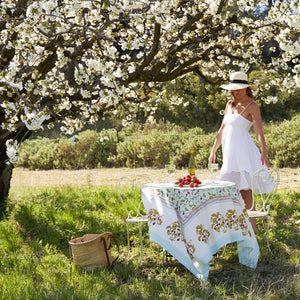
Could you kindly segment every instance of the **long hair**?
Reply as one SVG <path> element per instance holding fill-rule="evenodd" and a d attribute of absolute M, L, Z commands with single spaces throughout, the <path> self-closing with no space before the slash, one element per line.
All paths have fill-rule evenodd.
<path fill-rule="evenodd" d="M 253 99 L 254 99 L 254 96 L 251 88 L 249 87 L 247 87 L 246 92 L 249 97 Z"/>
<path fill-rule="evenodd" d="M 247 86 L 246 91 L 247 96 L 253 99 L 254 99 L 254 96 L 252 91 L 250 87 L 248 87 Z M 232 90 L 231 93 L 233 101 L 233 106 L 235 102 L 235 100 L 234 95 Z"/>

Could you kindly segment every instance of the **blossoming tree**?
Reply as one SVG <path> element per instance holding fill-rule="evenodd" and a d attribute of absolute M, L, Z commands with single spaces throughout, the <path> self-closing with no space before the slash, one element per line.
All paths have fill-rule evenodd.
<path fill-rule="evenodd" d="M 300 21 L 298 0 L 285 1 L 267 0 L 204 0 L 200 1 L 174 0 L 22 0 L 2 0 L 0 4 L 0 95 L 1 99 L 0 116 L 1 131 L 0 136 L 0 202 L 3 206 L 9 191 L 13 165 L 16 159 L 18 146 L 35 130 L 59 124 L 62 133 L 72 135 L 87 122 L 96 122 L 104 113 L 117 111 L 119 107 L 126 107 L 129 113 L 134 106 L 150 107 L 154 109 L 161 96 L 157 84 L 169 81 L 191 72 L 197 74 L 209 83 L 217 83 L 228 78 L 232 68 L 246 71 L 252 66 L 262 66 L 268 76 L 272 72 L 273 78 L 271 84 L 280 86 L 288 91 L 300 86 L 299 67 L 299 56 L 300 50 L 299 35 Z M 269 62 L 262 62 L 261 55 L 266 42 L 271 40 L 276 41 L 277 45 L 276 53 Z M 276 49 L 269 49 L 270 53 Z"/>

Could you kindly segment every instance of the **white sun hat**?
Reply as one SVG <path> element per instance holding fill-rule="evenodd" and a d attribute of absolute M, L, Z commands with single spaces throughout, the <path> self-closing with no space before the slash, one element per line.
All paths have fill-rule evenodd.
<path fill-rule="evenodd" d="M 240 72 L 235 72 L 230 75 L 230 84 L 222 85 L 220 87 L 227 90 L 234 90 L 243 89 L 248 87 L 254 90 L 255 90 L 259 87 L 256 85 L 250 85 L 248 82 L 248 77 L 246 73 L 239 71 Z"/>

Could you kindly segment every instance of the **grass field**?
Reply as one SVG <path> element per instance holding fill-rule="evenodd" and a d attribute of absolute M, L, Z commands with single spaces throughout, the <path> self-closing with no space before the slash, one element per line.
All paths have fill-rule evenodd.
<path fill-rule="evenodd" d="M 29 184 L 20 184 L 15 174 L 9 197 L 7 215 L 0 221 L 0 299 L 216 299 L 288 299 L 292 300 L 300 298 L 300 229 L 299 225 L 300 213 L 300 197 L 298 179 L 299 169 L 290 170 L 290 188 L 281 186 L 277 193 L 271 219 L 271 246 L 274 256 L 270 256 L 265 241 L 264 221 L 259 221 L 257 238 L 260 246 L 260 255 L 257 268 L 253 270 L 239 264 L 236 243 L 221 248 L 214 260 L 215 266 L 211 268 L 208 281 L 204 284 L 198 280 L 185 268 L 162 269 L 162 248 L 149 240 L 147 226 L 143 227 L 145 258 L 143 264 L 139 265 L 138 231 L 136 227 L 131 233 L 131 251 L 127 254 L 125 217 L 123 209 L 118 200 L 113 184 L 117 176 L 138 170 L 111 171 L 103 180 L 107 184 L 98 184 L 94 182 L 96 175 L 92 173 L 77 173 L 72 185 L 63 180 L 68 178 L 67 173 L 61 175 L 60 184 L 48 184 L 57 180 L 50 177 L 51 172 L 45 177 L 40 176 L 35 180 L 30 179 L 28 174 L 24 180 Z M 71 255 L 68 242 L 73 237 L 78 237 L 88 233 L 100 233 L 107 231 L 113 232 L 120 245 L 121 254 L 114 268 L 97 269 L 92 272 L 85 272 L 68 261 Z M 25 170 L 16 170 L 20 174 Z M 112 255 L 116 255 L 115 247 Z"/>

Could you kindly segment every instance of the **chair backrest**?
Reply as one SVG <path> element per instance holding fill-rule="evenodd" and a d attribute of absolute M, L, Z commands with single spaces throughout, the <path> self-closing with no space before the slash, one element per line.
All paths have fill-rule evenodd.
<path fill-rule="evenodd" d="M 132 175 L 127 175 L 122 177 L 117 180 L 116 185 L 116 190 L 119 197 L 122 203 L 127 214 L 127 218 L 143 216 L 142 211 L 141 203 L 142 204 L 141 190 L 143 185 L 152 182 L 149 176 L 143 175 L 138 175 L 134 174 Z M 134 194 L 138 194 L 138 199 L 134 198 Z"/>
<path fill-rule="evenodd" d="M 252 196 L 253 198 L 251 211 L 253 209 L 255 202 L 255 194 L 260 196 L 261 202 L 258 206 L 257 210 L 261 210 L 267 213 L 269 213 L 270 208 L 276 191 L 279 183 L 280 177 L 278 169 L 272 168 L 268 169 L 264 168 L 257 171 L 253 174 L 252 179 Z"/>

